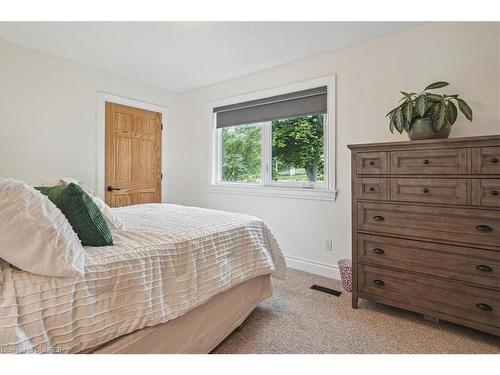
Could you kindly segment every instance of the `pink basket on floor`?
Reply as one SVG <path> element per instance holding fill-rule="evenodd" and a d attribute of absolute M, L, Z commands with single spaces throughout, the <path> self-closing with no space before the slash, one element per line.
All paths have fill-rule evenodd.
<path fill-rule="evenodd" d="M 341 277 L 342 286 L 345 291 L 350 292 L 352 291 L 352 267 L 351 260 L 347 259 L 343 259 L 338 261 L 338 264 Z"/>

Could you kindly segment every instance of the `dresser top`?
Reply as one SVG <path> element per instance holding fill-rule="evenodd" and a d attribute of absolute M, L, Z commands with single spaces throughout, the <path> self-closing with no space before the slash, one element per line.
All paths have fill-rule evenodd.
<path fill-rule="evenodd" d="M 491 135 L 471 137 L 452 138 L 444 139 L 435 139 L 411 141 L 389 142 L 377 143 L 355 144 L 346 146 L 350 149 L 356 151 L 371 150 L 383 150 L 412 149 L 450 148 L 467 147 L 498 146 L 500 146 L 500 134 L 495 135 Z"/>

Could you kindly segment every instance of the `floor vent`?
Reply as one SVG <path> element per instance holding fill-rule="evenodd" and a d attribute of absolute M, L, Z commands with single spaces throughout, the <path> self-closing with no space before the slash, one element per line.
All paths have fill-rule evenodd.
<path fill-rule="evenodd" d="M 321 292 L 333 295 L 337 297 L 339 297 L 342 293 L 342 292 L 332 289 L 321 286 L 315 284 L 313 285 L 312 285 L 310 289 L 316 290 Z"/>

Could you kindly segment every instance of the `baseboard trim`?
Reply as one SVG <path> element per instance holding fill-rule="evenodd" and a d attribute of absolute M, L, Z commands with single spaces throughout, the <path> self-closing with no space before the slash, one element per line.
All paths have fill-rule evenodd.
<path fill-rule="evenodd" d="M 313 261 L 302 258 L 291 256 L 285 256 L 286 261 L 289 268 L 295 269 L 335 279 L 340 281 L 340 274 L 339 270 L 337 266 Z"/>

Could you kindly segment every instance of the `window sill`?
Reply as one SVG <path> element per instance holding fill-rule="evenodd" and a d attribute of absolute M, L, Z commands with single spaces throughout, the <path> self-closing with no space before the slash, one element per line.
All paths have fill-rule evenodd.
<path fill-rule="evenodd" d="M 315 188 L 301 188 L 291 187 L 271 186 L 236 184 L 209 184 L 208 191 L 211 193 L 220 193 L 231 194 L 248 195 L 263 196 L 285 198 L 316 200 L 329 201 L 335 201 L 337 196 L 338 191 Z"/>

